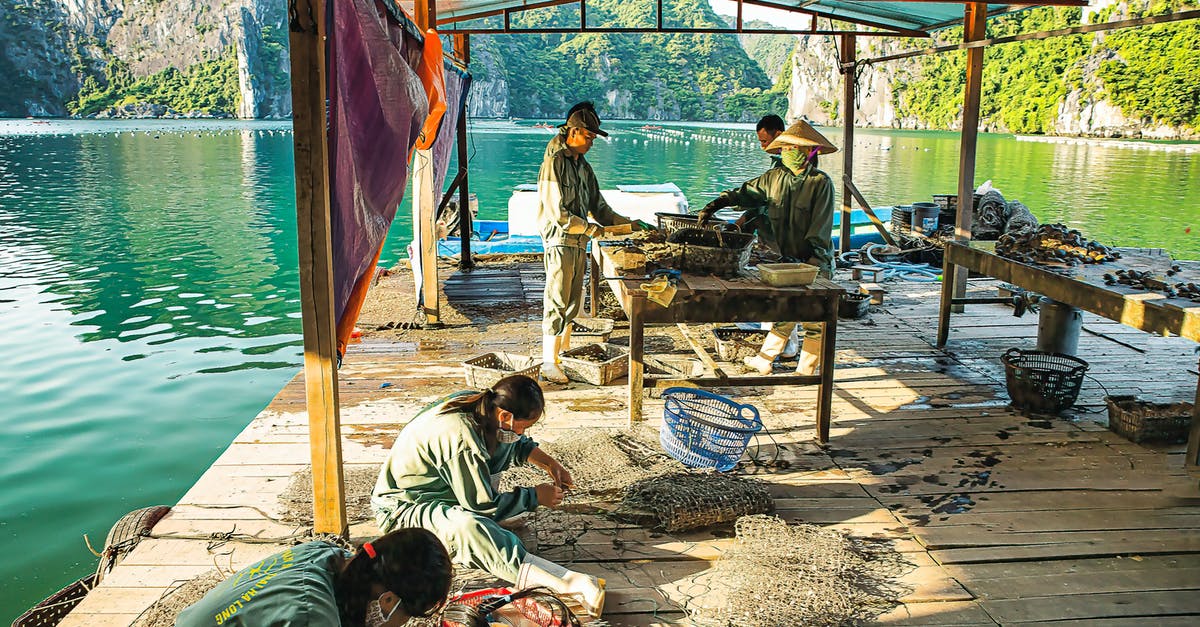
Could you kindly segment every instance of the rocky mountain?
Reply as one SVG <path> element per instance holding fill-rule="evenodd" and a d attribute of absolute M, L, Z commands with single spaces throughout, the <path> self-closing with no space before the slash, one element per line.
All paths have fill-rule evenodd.
<path fill-rule="evenodd" d="M 1092 34 L 1085 34 L 989 47 L 985 56 L 980 128 L 996 132 L 1159 138 L 1198 138 L 1200 129 L 1200 25 L 1193 21 Z M 859 77 L 854 121 L 860 126 L 920 129 L 961 127 L 961 102 L 965 53 L 953 52 L 864 66 Z M 840 124 L 842 90 L 833 37 L 801 37 L 792 58 L 788 113 L 793 117 L 805 116 L 822 124 Z M 1197 4 L 1194 0 L 1096 0 L 1086 8 L 1044 8 L 1020 12 L 989 22 L 990 37 L 1168 12 Z M 961 27 L 941 32 L 933 43 L 860 38 L 858 58 L 881 56 L 919 47 L 961 42 Z"/>
<path fill-rule="evenodd" d="M 472 36 L 472 69 L 476 80 L 469 103 L 469 114 L 479 117 L 559 117 L 577 100 L 594 100 L 602 117 L 659 120 L 756 120 L 764 110 L 784 110 L 786 99 L 784 90 L 774 90 L 766 72 L 746 54 L 735 36 L 715 34 L 677 34 L 591 33 L 585 34 L 533 33 Z M 591 0 L 586 7 L 589 25 L 630 28 L 654 25 L 654 0 Z M 665 0 L 664 25 L 715 28 L 725 25 L 705 0 Z M 578 24 L 578 7 L 568 5 L 525 12 L 514 16 L 513 25 L 522 28 L 569 28 Z"/>
<path fill-rule="evenodd" d="M 165 112 L 234 115 L 247 118 L 286 117 L 291 113 L 287 50 L 286 3 L 279 0 L 0 0 L 0 72 L 11 86 L 0 97 L 0 116 L 63 116 L 73 113 L 92 114 L 98 111 L 142 111 L 140 97 L 150 97 Z"/>

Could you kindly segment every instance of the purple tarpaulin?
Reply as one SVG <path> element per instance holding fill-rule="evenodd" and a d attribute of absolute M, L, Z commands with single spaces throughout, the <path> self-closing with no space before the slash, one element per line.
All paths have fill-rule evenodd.
<path fill-rule="evenodd" d="M 456 146 L 458 121 L 460 113 L 465 104 L 472 76 L 446 60 L 444 80 L 445 84 L 446 109 L 438 134 L 432 147 L 434 168 L 434 189 L 443 191 L 451 156 Z M 435 199 L 440 203 L 441 197 Z"/>
<path fill-rule="evenodd" d="M 334 0 L 328 59 L 330 114 L 329 151 L 332 165 L 330 182 L 335 315 L 339 323 L 358 280 L 369 270 L 387 234 L 407 184 L 409 154 L 428 112 L 428 99 L 414 68 L 421 56 L 423 41 L 375 0 Z"/>

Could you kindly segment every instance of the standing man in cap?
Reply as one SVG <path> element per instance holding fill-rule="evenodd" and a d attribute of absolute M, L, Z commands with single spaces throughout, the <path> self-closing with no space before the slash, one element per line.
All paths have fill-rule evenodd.
<path fill-rule="evenodd" d="M 746 182 L 739 188 L 726 191 L 703 208 L 699 215 L 701 223 L 707 222 L 721 208 L 738 205 L 748 207 L 759 214 L 750 219 L 764 244 L 786 260 L 805 262 L 819 267 L 821 276 L 832 277 L 834 255 L 831 236 L 834 205 L 834 189 L 830 176 L 816 168 L 818 155 L 836 152 L 837 148 L 806 122 L 798 121 L 766 146 L 767 150 L 779 148 L 783 168 L 773 168 L 757 178 Z M 796 322 L 776 322 L 768 335 L 759 353 L 743 360 L 748 367 L 764 375 L 771 373 L 773 360 L 781 354 L 797 327 Z M 803 323 L 805 334 L 796 373 L 812 375 L 817 371 L 821 350 L 821 326 L 817 323 Z"/>
<path fill-rule="evenodd" d="M 596 136 L 609 136 L 600 127 L 600 121 L 591 103 L 581 103 L 573 107 L 567 121 L 547 146 L 538 179 L 539 207 L 537 217 L 544 246 L 545 279 L 543 330 L 543 377 L 551 382 L 565 383 L 567 378 L 558 365 L 558 355 L 569 348 L 571 322 L 581 310 L 586 264 L 586 248 L 589 240 L 602 234 L 604 226 L 631 223 L 629 219 L 615 213 L 602 197 L 595 174 L 584 156 L 591 148 Z"/>

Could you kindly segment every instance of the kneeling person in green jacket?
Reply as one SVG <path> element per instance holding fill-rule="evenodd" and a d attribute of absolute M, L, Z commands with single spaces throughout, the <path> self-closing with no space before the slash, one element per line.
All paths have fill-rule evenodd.
<path fill-rule="evenodd" d="M 762 243 L 786 260 L 804 262 L 818 267 L 822 277 L 831 278 L 833 270 L 832 224 L 834 205 L 834 188 L 829 176 L 817 168 L 817 156 L 838 151 L 836 147 L 805 121 L 795 123 L 766 146 L 766 150 L 781 149 L 782 168 L 773 168 L 735 189 L 727 190 L 700 211 L 700 223 L 707 222 L 721 208 L 738 205 L 751 208 L 746 214 L 753 214 L 746 222 L 754 225 Z M 777 322 L 773 326 L 759 353 L 744 360 L 746 366 L 761 374 L 770 374 L 775 359 L 781 354 L 797 327 L 797 322 Z M 820 323 L 804 322 L 805 335 L 796 373 L 813 375 L 818 368 L 822 342 Z"/>
<path fill-rule="evenodd" d="M 445 603 L 453 574 L 450 558 L 438 537 L 423 529 L 399 529 L 364 545 L 355 554 L 327 542 L 311 542 L 292 547 L 245 568 L 219 584 L 193 605 L 183 610 L 176 619 L 175 627 L 399 627 L 413 617 L 426 617 L 436 612 Z"/>
<path fill-rule="evenodd" d="M 522 375 L 508 376 L 483 392 L 465 391 L 446 396 L 423 409 L 401 430 L 373 490 L 372 505 L 380 528 L 421 527 L 434 532 L 446 545 L 456 564 L 486 571 L 521 588 L 543 585 L 560 594 L 577 597 L 589 613 L 597 617 L 603 609 L 604 595 L 603 580 L 570 570 L 528 553 L 517 536 L 499 524 L 503 520 L 534 510 L 540 505 L 554 508 L 562 501 L 563 489 L 574 486 L 569 472 L 523 433 L 542 417 L 545 401 L 537 381 Z M 547 472 L 551 482 L 498 494 L 491 478 L 513 465 L 531 463 Z"/>

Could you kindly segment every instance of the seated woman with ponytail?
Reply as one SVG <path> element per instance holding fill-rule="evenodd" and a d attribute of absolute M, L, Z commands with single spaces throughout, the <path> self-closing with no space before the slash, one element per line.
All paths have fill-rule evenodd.
<path fill-rule="evenodd" d="M 196 603 L 182 611 L 175 621 L 176 627 L 401 627 L 412 617 L 425 617 L 437 612 L 445 602 L 451 584 L 452 568 L 448 553 L 437 537 L 423 529 L 406 528 L 394 531 L 366 544 L 353 554 L 331 543 L 321 541 L 305 543 L 280 552 L 238 572 L 219 584 Z"/>
<path fill-rule="evenodd" d="M 430 530 L 445 543 L 456 564 L 485 571 L 520 588 L 544 586 L 559 594 L 576 597 L 590 614 L 598 616 L 604 606 L 603 580 L 575 572 L 528 553 L 517 536 L 499 525 L 500 521 L 534 510 L 539 506 L 556 507 L 562 500 L 562 489 L 574 486 L 569 472 L 523 433 L 541 418 L 544 408 L 543 392 L 535 380 L 520 374 L 504 378 L 488 390 L 457 392 L 426 406 L 401 430 L 373 490 L 372 505 L 381 530 L 415 526 Z M 546 471 L 552 481 L 533 487 L 522 487 L 499 494 L 491 478 L 513 464 L 530 463 Z"/>

